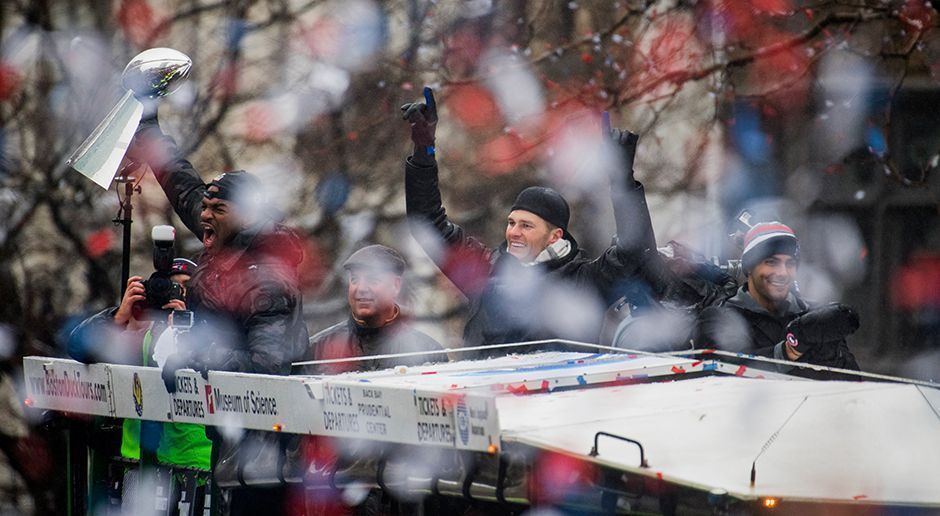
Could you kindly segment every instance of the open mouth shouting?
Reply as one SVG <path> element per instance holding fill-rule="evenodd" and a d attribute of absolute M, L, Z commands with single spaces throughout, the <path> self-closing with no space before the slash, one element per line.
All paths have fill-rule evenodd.
<path fill-rule="evenodd" d="M 217 234 L 214 227 L 209 224 L 203 223 L 202 226 L 203 233 L 203 237 L 202 241 L 204 246 L 206 250 L 212 250 L 214 246 L 217 239 Z"/>

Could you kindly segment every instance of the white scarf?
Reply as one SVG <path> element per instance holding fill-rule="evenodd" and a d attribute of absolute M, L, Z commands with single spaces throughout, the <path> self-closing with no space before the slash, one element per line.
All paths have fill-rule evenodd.
<path fill-rule="evenodd" d="M 561 258 L 566 256 L 571 252 L 572 248 L 571 243 L 567 240 L 562 238 L 549 245 L 538 254 L 533 261 L 522 264 L 525 266 L 531 266 L 550 261 L 557 258 Z"/>

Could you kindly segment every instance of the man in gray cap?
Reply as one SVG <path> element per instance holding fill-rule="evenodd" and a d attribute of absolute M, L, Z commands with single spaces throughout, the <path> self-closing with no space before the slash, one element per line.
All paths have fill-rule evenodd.
<path fill-rule="evenodd" d="M 469 299 L 469 316 L 464 331 L 464 347 L 549 339 L 566 339 L 593 342 L 598 340 L 606 307 L 619 297 L 623 286 L 636 278 L 637 269 L 649 250 L 655 251 L 655 241 L 642 187 L 633 177 L 633 164 L 638 136 L 627 131 L 610 130 L 608 117 L 603 118 L 603 130 L 609 133 L 620 166 L 610 174 L 611 193 L 617 228 L 617 240 L 597 258 L 585 257 L 568 228 L 570 212 L 568 203 L 556 190 L 539 186 L 524 189 L 515 199 L 506 219 L 505 242 L 496 248 L 489 248 L 447 219 L 438 184 L 438 169 L 435 157 L 435 129 L 438 118 L 433 93 L 425 87 L 425 102 L 402 105 L 403 118 L 410 123 L 414 152 L 406 161 L 405 189 L 407 210 L 413 233 L 445 274 Z M 485 356 L 565 347 L 549 343 L 526 347 L 492 349 L 474 355 Z"/>
<path fill-rule="evenodd" d="M 413 328 L 402 313 L 398 301 L 406 264 L 402 256 L 394 249 L 381 245 L 370 245 L 355 252 L 342 264 L 348 275 L 348 285 L 347 294 L 350 313 L 347 320 L 336 324 L 312 336 L 308 360 L 319 360 L 360 357 L 422 351 L 438 351 L 442 349 L 441 345 L 431 337 Z M 301 372 L 309 374 L 334 374 L 350 371 L 362 371 L 384 369 L 402 365 L 418 365 L 428 362 L 447 361 L 444 353 L 433 353 L 428 355 L 343 362 L 305 367 Z"/>

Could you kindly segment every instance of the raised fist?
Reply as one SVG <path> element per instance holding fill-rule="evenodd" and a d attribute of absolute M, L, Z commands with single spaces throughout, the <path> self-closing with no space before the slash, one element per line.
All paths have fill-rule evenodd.
<path fill-rule="evenodd" d="M 623 177 L 625 181 L 625 187 L 632 188 L 634 181 L 633 166 L 635 159 L 639 136 L 636 134 L 624 129 L 623 130 L 611 127 L 609 112 L 603 111 L 601 120 L 602 134 L 608 136 L 618 149 L 623 167 Z"/>
<path fill-rule="evenodd" d="M 425 102 L 408 103 L 401 106 L 403 119 L 409 122 L 411 129 L 411 138 L 415 145 L 415 157 L 422 153 L 427 156 L 434 156 L 435 134 L 438 118 L 435 100 L 432 89 L 426 86 L 423 90 Z"/>

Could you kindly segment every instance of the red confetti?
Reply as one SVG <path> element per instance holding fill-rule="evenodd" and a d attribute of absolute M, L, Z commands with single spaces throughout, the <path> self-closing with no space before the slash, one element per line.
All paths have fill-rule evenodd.
<path fill-rule="evenodd" d="M 241 75 L 237 66 L 233 64 L 230 64 L 217 71 L 210 81 L 211 85 L 211 91 L 214 96 L 225 98 L 234 95 L 237 91 L 239 79 Z"/>
<path fill-rule="evenodd" d="M 529 484 L 531 488 L 530 494 L 533 505 L 550 505 L 565 499 L 573 494 L 581 492 L 595 481 L 597 472 L 590 463 L 568 455 L 556 452 L 543 451 L 535 459 L 531 473 L 532 479 Z"/>
<path fill-rule="evenodd" d="M 514 133 L 500 135 L 486 143 L 483 147 L 482 154 L 485 157 L 481 165 L 487 172 L 493 175 L 503 175 L 514 171 L 519 167 L 533 160 L 535 156 L 533 146 Z"/>
<path fill-rule="evenodd" d="M 303 238 L 304 256 L 299 268 L 301 284 L 301 288 L 306 291 L 317 291 L 331 268 L 324 262 L 324 254 L 313 238 L 305 235 L 299 235 Z"/>
<path fill-rule="evenodd" d="M 587 63 L 592 63 L 594 59 L 592 55 L 588 53 L 583 53 L 580 58 L 582 62 Z"/>
<path fill-rule="evenodd" d="M 693 367 L 693 368 L 698 366 L 704 362 L 700 360 L 697 361 L 693 362 L 694 363 L 690 366 Z"/>
<path fill-rule="evenodd" d="M 113 241 L 113 235 L 111 230 L 104 229 L 91 233 L 86 239 L 85 247 L 87 255 L 92 258 L 97 258 L 103 255 L 111 248 Z"/>
<path fill-rule="evenodd" d="M 682 367 L 677 366 L 673 366 L 671 369 L 672 372 L 678 374 L 682 374 L 686 372 Z"/>
<path fill-rule="evenodd" d="M 247 141 L 254 143 L 260 143 L 269 140 L 275 132 L 276 124 L 275 116 L 273 110 L 267 103 L 260 102 L 251 105 L 245 110 L 244 121 L 244 134 Z"/>
<path fill-rule="evenodd" d="M 913 311 L 940 307 L 940 254 L 924 252 L 920 252 L 912 256 L 909 262 L 894 272 L 892 284 L 892 294 L 891 299 L 894 306 L 903 310 Z"/>
<path fill-rule="evenodd" d="M 742 365 L 735 371 L 735 375 L 738 376 L 742 376 L 746 370 L 747 369 L 746 366 Z"/>
<path fill-rule="evenodd" d="M 453 90 L 448 100 L 448 106 L 462 124 L 466 127 L 475 129 L 498 126 L 501 122 L 501 117 L 494 98 L 490 92 L 484 88 L 477 86 L 461 86 Z"/>
<path fill-rule="evenodd" d="M 549 389 L 549 382 L 546 380 L 542 380 L 541 385 L 541 390 L 548 391 Z"/>
<path fill-rule="evenodd" d="M 437 371 L 426 371 L 421 373 L 423 375 L 430 375 L 437 374 Z"/>
<path fill-rule="evenodd" d="M 449 248 L 441 268 L 442 272 L 462 291 L 468 293 L 477 293 L 482 292 L 488 280 L 490 265 L 485 255 L 462 246 L 454 246 Z"/>
<path fill-rule="evenodd" d="M 21 76 L 17 69 L 12 66 L 5 63 L 0 63 L 0 101 L 4 101 L 8 99 L 18 90 L 21 83 Z"/>
<path fill-rule="evenodd" d="M 527 394 L 528 390 L 524 383 L 516 387 L 509 385 L 505 388 L 509 393 L 520 395 Z"/>
<path fill-rule="evenodd" d="M 868 498 L 867 495 L 861 494 L 853 496 L 854 501 L 855 500 L 859 500 Z"/>
<path fill-rule="evenodd" d="M 159 25 L 152 7 L 144 0 L 125 0 L 121 4 L 116 15 L 118 25 L 120 26 L 128 40 L 138 47 L 150 46 L 150 42 L 159 34 L 155 31 Z"/>

